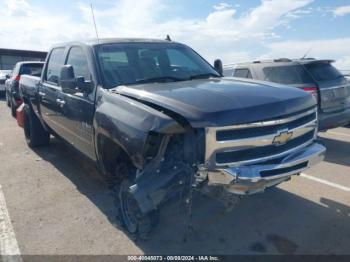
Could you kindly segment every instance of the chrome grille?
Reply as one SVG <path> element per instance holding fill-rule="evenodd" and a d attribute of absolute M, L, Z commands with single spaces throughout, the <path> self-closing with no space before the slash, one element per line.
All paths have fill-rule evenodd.
<path fill-rule="evenodd" d="M 317 134 L 317 108 L 312 109 L 295 115 L 280 119 L 241 125 L 209 128 L 206 129 L 206 163 L 209 168 L 232 166 L 236 166 L 244 164 L 251 164 L 276 158 L 302 147 L 312 142 Z M 287 134 L 286 142 L 276 144 L 276 138 L 282 134 Z"/>

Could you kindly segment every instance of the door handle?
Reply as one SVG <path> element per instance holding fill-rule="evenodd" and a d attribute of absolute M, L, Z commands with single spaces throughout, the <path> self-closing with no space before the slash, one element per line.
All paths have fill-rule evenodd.
<path fill-rule="evenodd" d="M 66 102 L 64 100 L 60 99 L 56 99 L 56 102 L 62 106 L 65 105 Z"/>
<path fill-rule="evenodd" d="M 39 93 L 39 96 L 43 97 L 47 94 L 46 93 L 39 91 L 38 95 Z"/>

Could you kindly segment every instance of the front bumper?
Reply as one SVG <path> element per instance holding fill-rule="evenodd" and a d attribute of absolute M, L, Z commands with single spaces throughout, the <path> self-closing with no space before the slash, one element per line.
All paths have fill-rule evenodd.
<path fill-rule="evenodd" d="M 243 195 L 252 194 L 264 191 L 268 187 L 274 186 L 284 181 L 289 180 L 292 175 L 298 174 L 323 160 L 326 150 L 324 146 L 317 142 L 316 142 L 304 148 L 271 162 L 246 166 L 236 167 L 231 167 L 207 172 L 208 180 L 208 185 L 218 186 L 222 186 L 231 193 Z"/>
<path fill-rule="evenodd" d="M 333 128 L 344 126 L 350 123 L 350 108 L 347 109 L 339 112 L 331 113 L 319 113 L 319 130 L 322 131 Z"/>

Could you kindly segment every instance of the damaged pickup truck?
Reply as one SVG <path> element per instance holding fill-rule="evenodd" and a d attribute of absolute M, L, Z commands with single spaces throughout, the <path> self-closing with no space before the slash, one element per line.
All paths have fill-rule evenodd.
<path fill-rule="evenodd" d="M 251 80 L 239 80 L 222 77 L 221 63 L 217 60 L 214 68 L 188 46 L 170 41 L 139 39 L 102 39 L 98 41 L 65 43 L 54 46 L 49 53 L 41 77 L 25 76 L 21 78 L 20 86 L 24 102 L 24 132 L 29 147 L 43 146 L 49 143 L 51 133 L 66 141 L 96 163 L 103 174 L 108 174 L 114 181 L 120 216 L 127 230 L 133 234 L 144 233 L 151 228 L 152 216 L 167 199 L 184 191 L 188 196 L 193 189 L 206 193 L 220 190 L 220 194 L 214 193 L 216 197 L 245 195 L 261 192 L 284 181 L 321 161 L 325 153 L 325 147 L 317 141 L 317 109 L 315 99 L 306 92 L 293 88 Z"/>

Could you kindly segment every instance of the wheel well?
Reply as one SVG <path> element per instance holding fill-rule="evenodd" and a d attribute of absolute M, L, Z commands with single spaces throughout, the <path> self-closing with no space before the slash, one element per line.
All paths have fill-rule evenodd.
<path fill-rule="evenodd" d="M 101 134 L 98 138 L 98 152 L 100 156 L 100 161 L 103 166 L 104 171 L 108 174 L 113 174 L 117 164 L 120 163 L 126 164 L 130 167 L 134 167 L 134 166 L 130 158 L 126 152 L 116 143 L 111 139 L 102 135 Z"/>
<path fill-rule="evenodd" d="M 25 96 L 22 97 L 24 104 L 28 105 L 29 108 L 34 110 L 33 107 L 33 106 L 30 101 L 30 99 Z"/>
<path fill-rule="evenodd" d="M 24 103 L 29 105 L 30 103 L 28 98 L 24 96 L 22 98 L 24 102 Z"/>

